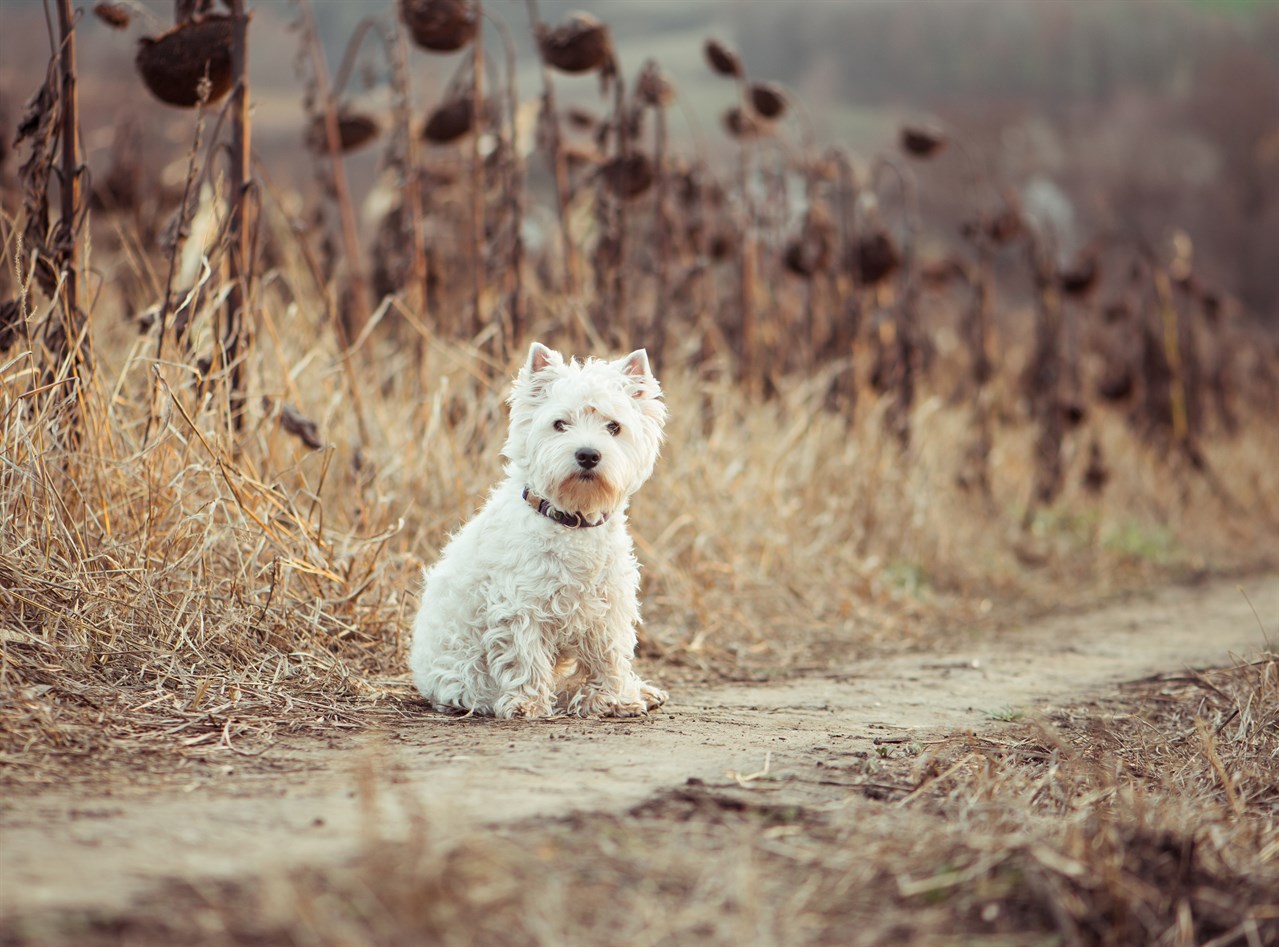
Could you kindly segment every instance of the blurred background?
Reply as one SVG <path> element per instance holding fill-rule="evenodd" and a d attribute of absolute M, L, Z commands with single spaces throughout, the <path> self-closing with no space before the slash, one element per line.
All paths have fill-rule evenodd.
<path fill-rule="evenodd" d="M 537 9 L 546 23 L 561 23 L 576 9 L 594 13 L 610 25 L 623 75 L 632 76 L 651 57 L 677 91 L 669 125 L 673 147 L 710 157 L 734 150 L 719 118 L 734 97 L 732 89 L 706 67 L 702 44 L 713 36 L 738 49 L 750 79 L 779 83 L 796 103 L 778 137 L 798 144 L 810 132 L 818 148 L 839 147 L 864 156 L 892 150 L 903 121 L 936 123 L 963 145 L 963 155 L 933 167 L 935 213 L 963 216 L 956 204 L 974 179 L 997 180 L 1017 192 L 1027 212 L 1049 218 L 1063 260 L 1089 241 L 1144 242 L 1163 254 L 1174 238 L 1193 256 L 1197 278 L 1240 301 L 1246 316 L 1273 324 L 1279 312 L 1279 282 L 1274 273 L 1279 234 L 1279 6 L 1275 0 L 929 0 L 542 0 Z M 135 12 L 129 29 L 116 32 L 79 5 L 84 142 L 91 167 L 109 166 L 112 149 L 131 151 L 140 181 L 181 182 L 191 116 L 146 96 L 131 65 L 140 35 L 160 33 L 174 21 L 172 2 L 128 3 Z M 304 127 L 295 4 L 284 0 L 252 2 L 251 71 L 255 151 L 274 175 L 303 184 L 311 161 L 301 146 Z M 41 0 L 1 0 L 0 46 L 0 151 L 8 207 L 15 198 L 13 141 L 16 122 L 49 61 L 50 32 Z M 394 16 L 393 4 L 378 0 L 315 0 L 314 17 L 333 72 L 361 19 Z M 487 11 L 505 21 L 516 47 L 521 101 L 533 103 L 540 92 L 528 7 L 518 0 L 489 0 Z M 390 107 L 385 63 L 374 42 L 365 42 L 347 91 L 375 114 Z M 416 108 L 425 115 L 468 53 L 410 57 Z M 378 174 L 376 149 L 349 157 L 353 196 L 364 204 Z M 562 102 L 607 110 L 594 76 L 560 81 Z M 490 20 L 485 38 L 490 58 L 501 61 L 502 39 Z M 942 226 L 931 239 L 944 241 L 954 229 Z"/>

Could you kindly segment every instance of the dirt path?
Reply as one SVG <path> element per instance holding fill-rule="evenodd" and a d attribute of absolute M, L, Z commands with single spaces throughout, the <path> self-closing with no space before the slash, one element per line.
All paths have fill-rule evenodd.
<path fill-rule="evenodd" d="M 864 661 L 841 672 L 774 682 L 675 689 L 669 709 L 643 722 L 562 720 L 522 723 L 445 718 L 423 712 L 420 722 L 388 730 L 286 743 L 272 751 L 280 769 L 212 770 L 178 790 L 116 787 L 104 794 L 52 790 L 0 802 L 0 924 L 16 916 L 69 908 L 117 910 L 169 879 L 239 877 L 303 865 L 321 865 L 352 856 L 372 832 L 386 839 L 405 836 L 414 815 L 425 813 L 444 831 L 466 834 L 494 823 L 580 812 L 624 810 L 660 792 L 696 780 L 712 786 L 768 766 L 789 778 L 770 784 L 774 801 L 818 805 L 847 796 L 848 783 L 830 777 L 875 749 L 876 737 L 921 740 L 953 730 L 982 728 L 997 719 L 1087 697 L 1120 682 L 1187 667 L 1224 665 L 1267 646 L 1256 616 L 1234 581 L 1171 589 L 1092 612 L 1060 616 L 949 651 Z M 1275 647 L 1279 642 L 1279 575 L 1244 583 Z"/>

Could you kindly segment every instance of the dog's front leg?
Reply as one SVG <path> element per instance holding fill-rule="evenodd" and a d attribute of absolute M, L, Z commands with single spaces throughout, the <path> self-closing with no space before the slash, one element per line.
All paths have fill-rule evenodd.
<path fill-rule="evenodd" d="M 587 716 L 597 715 L 627 717 L 642 716 L 666 702 L 668 694 L 644 681 L 633 671 L 632 662 L 636 641 L 632 616 L 620 610 L 609 619 L 603 634 L 585 643 L 578 656 L 587 674 L 586 682 L 569 701 L 569 712 Z"/>
<path fill-rule="evenodd" d="M 554 715 L 554 661 L 546 638 L 537 622 L 525 615 L 519 615 L 492 628 L 484 636 L 488 667 L 496 692 L 493 704 L 495 716 L 501 718 L 530 717 L 546 717 Z"/>

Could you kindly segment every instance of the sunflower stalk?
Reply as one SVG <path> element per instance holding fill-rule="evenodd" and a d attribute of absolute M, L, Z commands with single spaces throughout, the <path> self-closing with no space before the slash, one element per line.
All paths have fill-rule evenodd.
<path fill-rule="evenodd" d="M 250 230 L 246 223 L 250 189 L 251 129 L 249 114 L 248 39 L 248 17 L 243 0 L 230 0 L 232 25 L 231 64 L 233 87 L 230 162 L 230 204 L 227 232 L 228 244 L 229 289 L 226 301 L 226 321 L 222 340 L 225 365 L 229 372 L 228 406 L 231 423 L 237 432 L 243 430 L 245 405 L 244 358 L 248 348 L 247 327 L 247 310 L 253 266 Z"/>
<path fill-rule="evenodd" d="M 82 208 L 77 71 L 76 64 L 75 17 L 69 0 L 58 0 L 57 7 L 59 33 L 57 134 L 59 147 L 58 174 L 60 185 L 60 213 L 52 243 L 52 261 L 59 274 L 56 294 L 60 300 L 61 319 L 57 320 L 51 315 L 44 330 L 44 341 L 49 350 L 51 364 L 58 364 L 74 382 L 75 407 L 70 414 L 70 435 L 78 440 L 83 394 L 81 386 L 93 368 L 87 318 L 81 309 L 78 237 Z M 53 162 L 51 153 L 46 160 Z"/>
<path fill-rule="evenodd" d="M 482 149 L 486 109 L 484 105 L 484 65 L 483 32 L 482 27 L 477 32 L 472 44 L 472 73 L 471 104 L 474 126 L 472 133 L 471 176 L 472 290 L 472 333 L 478 337 L 484 330 L 482 299 L 485 271 L 485 258 L 484 163 Z M 477 21 L 482 24 L 482 0 L 475 0 Z"/>
<path fill-rule="evenodd" d="M 546 145 L 549 151 L 555 184 L 556 205 L 560 226 L 565 272 L 565 294 L 571 298 L 576 296 L 579 284 L 579 267 L 576 248 L 571 231 L 567 168 L 563 147 L 562 133 L 551 70 L 546 61 L 541 59 L 541 70 L 543 87 L 541 120 L 546 136 Z M 536 39 L 540 39 L 546 29 L 539 16 L 536 0 L 525 0 L 532 30 Z M 574 344 L 580 346 L 582 339 L 576 338 Z"/>
<path fill-rule="evenodd" d="M 316 33 L 314 13 L 310 0 L 298 0 L 303 19 L 304 39 L 311 63 L 317 98 L 322 112 L 331 170 L 333 191 L 339 214 L 339 220 L 348 279 L 348 290 L 344 303 L 339 305 L 338 318 L 333 321 L 343 349 L 348 348 L 359 335 L 368 319 L 368 290 L 363 268 L 357 221 L 346 175 L 341 143 L 341 137 L 334 94 L 330 87 L 324 54 Z"/>

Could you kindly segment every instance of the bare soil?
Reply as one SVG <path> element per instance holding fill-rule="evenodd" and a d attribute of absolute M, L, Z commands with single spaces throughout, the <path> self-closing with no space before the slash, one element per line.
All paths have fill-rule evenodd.
<path fill-rule="evenodd" d="M 258 757 L 226 756 L 225 763 L 184 770 L 176 779 L 137 783 L 114 777 L 74 788 L 18 789 L 0 801 L 0 925 L 19 943 L 36 940 L 43 921 L 78 911 L 117 919 L 156 909 L 156 896 L 176 883 L 204 886 L 348 863 L 372 843 L 408 839 L 426 818 L 435 832 L 458 838 L 498 834 L 515 839 L 556 819 L 587 827 L 595 815 L 643 812 L 673 824 L 683 817 L 673 808 L 652 811 L 653 800 L 670 800 L 690 787 L 759 792 L 769 805 L 815 811 L 876 790 L 873 761 L 918 749 L 957 732 L 987 732 L 1003 721 L 1050 715 L 1055 707 L 1103 696 L 1123 682 L 1200 667 L 1224 666 L 1276 645 L 1279 577 L 1269 576 L 1233 580 L 1174 587 L 1095 610 L 1059 615 L 974 640 L 939 641 L 933 652 L 865 659 L 823 673 L 772 681 L 675 687 L 666 709 L 643 721 L 556 719 L 529 723 L 443 717 L 421 705 L 407 723 L 334 733 L 328 739 L 289 737 Z M 883 792 L 908 791 L 894 783 Z"/>

